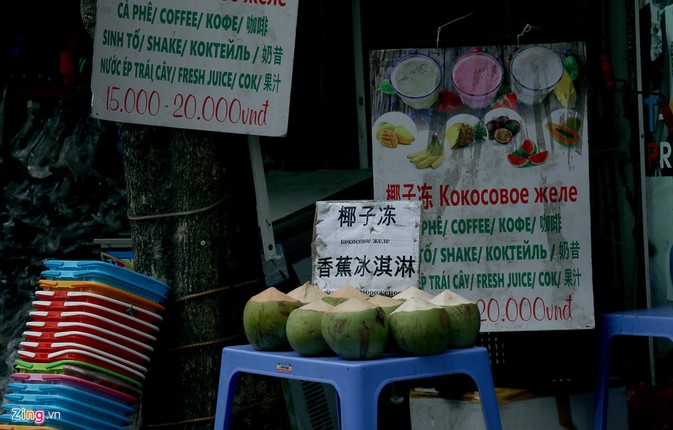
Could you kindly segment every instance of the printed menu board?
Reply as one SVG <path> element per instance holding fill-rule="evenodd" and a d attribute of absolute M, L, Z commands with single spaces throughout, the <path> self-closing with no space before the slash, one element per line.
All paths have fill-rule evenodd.
<path fill-rule="evenodd" d="M 589 171 L 589 145 L 587 134 L 586 48 L 583 42 L 532 45 L 380 50 L 370 52 L 371 121 L 374 197 L 380 200 L 419 200 L 421 205 L 419 288 L 436 295 L 447 288 L 478 304 L 484 332 L 594 328 Z"/>
<path fill-rule="evenodd" d="M 252 1 L 237 1 L 206 0 L 195 2 L 168 0 L 158 2 L 131 0 L 98 0 L 97 21 L 94 43 L 92 82 L 92 115 L 97 118 L 121 122 L 253 135 L 284 136 L 287 130 L 298 2 L 284 0 Z"/>

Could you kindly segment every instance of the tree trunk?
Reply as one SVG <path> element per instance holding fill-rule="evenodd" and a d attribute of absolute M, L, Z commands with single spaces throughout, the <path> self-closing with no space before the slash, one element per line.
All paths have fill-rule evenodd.
<path fill-rule="evenodd" d="M 144 385 L 138 427 L 149 428 L 213 429 L 222 346 L 247 343 L 242 326 L 242 311 L 248 298 L 265 288 L 257 223 L 255 194 L 246 136 L 126 124 L 118 124 L 124 159 L 135 268 L 138 272 L 162 281 L 172 287 Z M 288 414 L 278 414 L 278 407 L 285 408 L 278 380 L 242 378 L 241 396 L 237 399 L 238 421 L 248 428 L 266 428 L 258 422 L 272 416 L 270 429 L 283 428 Z M 96 0 L 80 0 L 83 21 L 93 39 L 95 24 Z"/>
<path fill-rule="evenodd" d="M 240 136 L 220 136 L 210 133 L 120 125 L 129 197 L 129 208 L 137 270 L 167 283 L 173 287 L 158 345 L 143 393 L 142 427 L 162 424 L 194 422 L 195 428 L 211 428 L 216 395 L 221 348 L 226 345 L 245 343 L 242 327 L 242 310 L 247 298 L 261 290 L 264 284 L 260 263 L 254 196 L 247 146 Z M 197 425 L 203 419 L 203 427 Z"/>

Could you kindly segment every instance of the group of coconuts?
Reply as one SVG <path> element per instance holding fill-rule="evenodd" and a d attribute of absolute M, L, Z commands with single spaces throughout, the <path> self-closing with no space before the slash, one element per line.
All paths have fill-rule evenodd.
<path fill-rule="evenodd" d="M 318 356 L 335 354 L 346 360 L 366 360 L 379 358 L 386 353 L 395 353 L 411 356 L 437 354 L 447 349 L 471 347 L 475 345 L 480 331 L 480 316 L 476 304 L 448 290 L 434 296 L 414 286 L 408 287 L 391 297 L 381 295 L 369 296 L 348 284 L 329 294 L 308 282 L 285 294 L 273 286 L 248 299 L 243 312 L 243 327 L 247 339 L 256 350 L 265 351 L 293 350 L 301 356 Z"/>

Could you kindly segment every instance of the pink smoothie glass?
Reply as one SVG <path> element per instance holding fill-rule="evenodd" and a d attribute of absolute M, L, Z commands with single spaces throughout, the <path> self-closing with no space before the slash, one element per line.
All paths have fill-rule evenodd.
<path fill-rule="evenodd" d="M 451 76 L 456 91 L 464 104 L 473 109 L 481 109 L 487 106 L 495 97 L 503 81 L 503 68 L 500 62 L 494 57 L 486 53 L 477 51 L 470 51 L 457 59 L 457 61 L 453 64 Z"/>

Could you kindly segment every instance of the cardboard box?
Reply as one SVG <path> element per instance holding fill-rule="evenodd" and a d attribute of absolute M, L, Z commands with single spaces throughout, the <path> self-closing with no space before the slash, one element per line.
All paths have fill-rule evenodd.
<path fill-rule="evenodd" d="M 593 429 L 593 393 L 578 393 L 541 396 L 527 390 L 496 388 L 503 430 L 566 430 L 570 429 L 589 430 Z M 451 399 L 443 398 L 435 390 L 415 389 L 410 392 L 410 411 L 412 430 L 451 429 L 464 429 L 475 430 L 486 429 L 478 393 L 468 393 L 461 399 Z M 625 387 L 610 388 L 607 428 L 614 430 L 628 430 L 628 419 L 627 396 Z"/>

